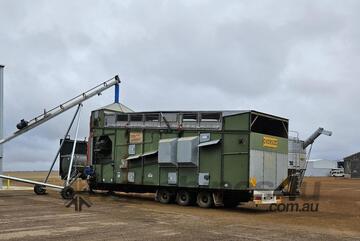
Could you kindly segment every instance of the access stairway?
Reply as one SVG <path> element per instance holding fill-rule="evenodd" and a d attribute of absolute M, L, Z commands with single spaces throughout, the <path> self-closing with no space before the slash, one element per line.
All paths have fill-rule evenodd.
<path fill-rule="evenodd" d="M 333 132 L 323 129 L 325 128 L 318 128 L 313 134 L 304 141 L 296 140 L 300 145 L 301 150 L 298 150 L 298 154 L 302 153 L 306 153 L 306 149 L 310 146 L 309 152 L 307 154 L 304 164 L 300 163 L 299 165 L 296 165 L 296 168 L 292 170 L 287 179 L 279 186 L 279 190 L 282 189 L 286 189 L 285 194 L 291 197 L 295 197 L 299 195 L 300 194 L 300 190 L 305 174 L 307 166 L 308 161 L 309 161 L 314 141 L 321 135 L 331 136 Z M 287 187 L 287 189 L 284 188 Z"/>

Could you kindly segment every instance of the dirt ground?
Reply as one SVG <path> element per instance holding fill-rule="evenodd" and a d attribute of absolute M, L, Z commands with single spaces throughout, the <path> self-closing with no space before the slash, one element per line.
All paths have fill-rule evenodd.
<path fill-rule="evenodd" d="M 248 204 L 232 209 L 217 208 L 209 209 L 202 209 L 198 207 L 182 207 L 175 204 L 163 205 L 154 201 L 152 195 L 135 195 L 119 193 L 111 196 L 102 193 L 94 195 L 80 193 L 93 204 L 90 208 L 84 207 L 82 212 L 75 212 L 73 207 L 67 208 L 57 192 L 51 191 L 46 196 L 36 196 L 31 190 L 23 191 L 0 191 L 0 240 L 168 240 L 360 240 L 360 179 L 326 178 L 306 178 L 304 194 L 301 199 L 296 201 L 301 209 L 304 203 L 313 204 L 314 208 L 318 204 L 318 211 L 292 211 L 288 207 L 288 212 L 282 211 L 286 206 L 273 207 L 273 212 L 267 207 L 257 207 Z M 17 173 L 17 176 L 29 175 L 39 179 L 44 174 Z M 317 184 L 320 188 L 320 196 L 314 194 L 314 188 Z M 55 174 L 53 182 L 58 182 Z"/>
<path fill-rule="evenodd" d="M 48 172 L 42 171 L 38 171 L 32 172 L 24 171 L 22 172 L 7 172 L 3 174 L 6 175 L 11 176 L 43 182 L 45 178 L 47 176 Z M 64 185 L 64 181 L 59 177 L 59 173 L 57 171 L 53 171 L 50 175 L 48 181 L 49 183 L 62 186 Z M 78 191 L 82 191 L 87 188 L 87 184 L 86 180 L 82 180 L 78 179 L 73 185 L 74 189 Z M 26 184 L 13 181 L 8 182 L 7 180 L 3 180 L 3 185 L 6 190 L 7 185 L 10 184 L 10 186 L 25 186 L 32 187 L 34 186 L 30 184 Z"/>

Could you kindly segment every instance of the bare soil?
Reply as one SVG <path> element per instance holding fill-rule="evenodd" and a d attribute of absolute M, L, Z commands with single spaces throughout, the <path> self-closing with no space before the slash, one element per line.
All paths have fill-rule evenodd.
<path fill-rule="evenodd" d="M 270 211 L 268 206 L 256 207 L 250 204 L 242 205 L 233 209 L 216 208 L 210 209 L 202 209 L 198 207 L 182 207 L 175 204 L 165 205 L 155 202 L 151 194 L 142 195 L 118 193 L 114 195 L 108 195 L 102 192 L 92 196 L 82 191 L 83 196 L 93 204 L 90 208 L 84 207 L 82 212 L 75 212 L 73 207 L 65 208 L 65 201 L 61 199 L 59 193 L 51 191 L 46 196 L 37 196 L 31 191 L 0 191 L 0 240 L 169 240 L 360 240 L 360 179 L 328 178 L 306 178 L 302 197 L 294 202 L 285 200 L 285 203 L 297 203 L 301 211 Z M 44 173 L 15 173 L 19 176 L 43 180 Z M 307 203 L 318 206 L 318 211 L 302 211 L 302 206 Z M 320 195 L 314 195 L 314 189 L 316 182 L 320 187 Z M 52 182 L 58 182 L 55 173 Z M 279 210 L 287 206 L 278 206 Z"/>

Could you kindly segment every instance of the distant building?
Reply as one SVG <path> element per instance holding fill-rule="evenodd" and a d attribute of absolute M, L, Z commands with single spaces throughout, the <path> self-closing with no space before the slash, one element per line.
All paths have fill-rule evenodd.
<path fill-rule="evenodd" d="M 344 160 L 340 160 L 338 161 L 337 162 L 338 168 L 344 168 Z"/>
<path fill-rule="evenodd" d="M 344 158 L 344 173 L 348 175 L 350 175 L 351 178 L 360 178 L 360 152 L 359 152 Z"/>
<path fill-rule="evenodd" d="M 330 176 L 330 171 L 335 168 L 338 168 L 338 161 L 334 161 L 318 159 L 314 159 L 316 160 L 309 160 L 307 164 L 306 173 L 305 171 L 305 176 L 310 176 L 319 177 L 326 176 Z"/>

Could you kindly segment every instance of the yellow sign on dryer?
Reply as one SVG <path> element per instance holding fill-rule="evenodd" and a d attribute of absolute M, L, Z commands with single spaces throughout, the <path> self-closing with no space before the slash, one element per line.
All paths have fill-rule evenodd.
<path fill-rule="evenodd" d="M 143 133 L 141 132 L 130 132 L 129 139 L 130 144 L 138 144 L 143 142 Z"/>
<path fill-rule="evenodd" d="M 278 146 L 278 139 L 273 137 L 265 136 L 263 138 L 263 147 L 273 148 L 277 148 Z"/>

